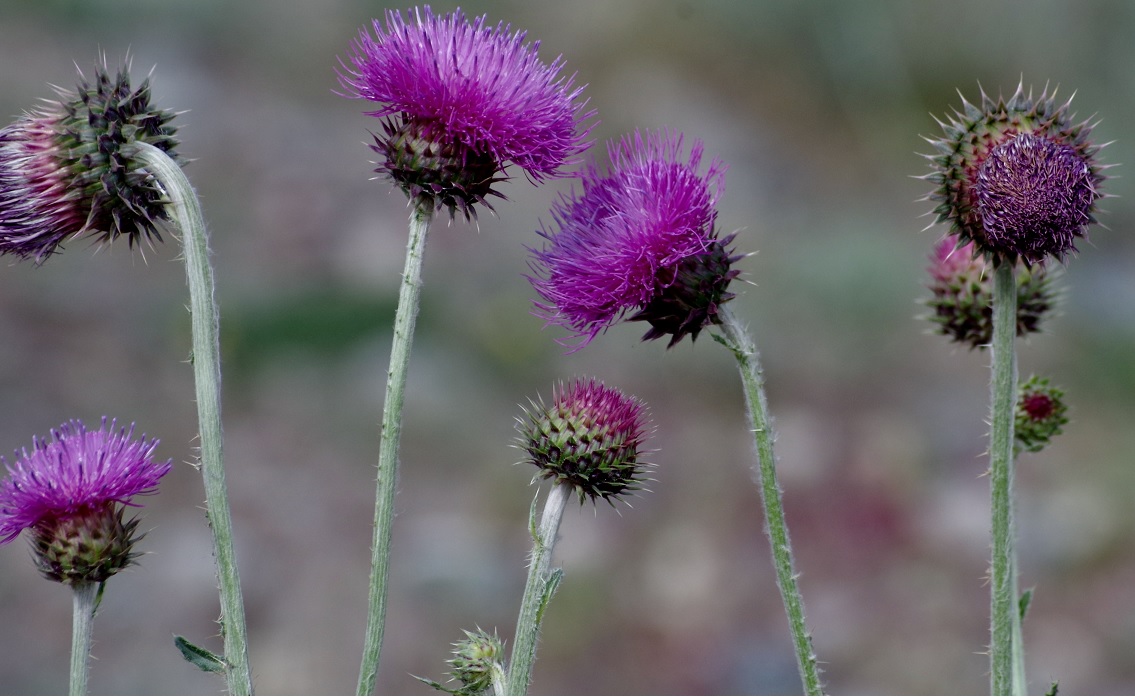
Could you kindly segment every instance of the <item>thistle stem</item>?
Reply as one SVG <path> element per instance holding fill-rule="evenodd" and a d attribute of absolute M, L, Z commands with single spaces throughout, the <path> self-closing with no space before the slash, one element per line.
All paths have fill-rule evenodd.
<path fill-rule="evenodd" d="M 70 672 L 69 695 L 87 695 L 89 668 L 89 660 L 92 644 L 93 621 L 99 584 L 95 582 L 78 582 L 73 585 L 73 629 Z"/>
<path fill-rule="evenodd" d="M 569 484 L 557 484 L 549 492 L 540 522 L 537 527 L 534 506 L 529 523 L 533 544 L 527 579 L 518 619 L 510 663 L 506 695 L 525 695 L 530 684 L 540 626 L 548 598 L 548 587 L 551 556 L 566 503 L 573 489 Z"/>
<path fill-rule="evenodd" d="M 374 692 L 384 632 L 388 586 L 390 550 L 404 395 L 411 349 L 420 301 L 422 262 L 428 231 L 432 217 L 432 208 L 418 205 L 410 217 L 407 251 L 393 330 L 392 347 L 387 377 L 377 473 L 377 485 L 372 546 L 372 564 L 370 577 L 367 621 L 357 695 L 370 695 Z"/>
<path fill-rule="evenodd" d="M 820 695 L 822 690 L 816 658 L 806 626 L 802 598 L 798 588 L 787 524 L 784 513 L 773 450 L 773 435 L 768 420 L 762 373 L 758 354 L 753 343 L 727 304 L 720 309 L 723 336 L 715 335 L 716 339 L 733 353 L 737 361 L 742 380 L 747 407 L 757 450 L 758 462 L 755 471 L 765 517 L 765 531 L 769 539 L 780 592 L 787 615 L 805 694 Z"/>
<path fill-rule="evenodd" d="M 215 287 L 205 223 L 197 196 L 181 168 L 161 150 L 148 144 L 138 142 L 136 159 L 148 169 L 162 186 L 169 200 L 167 209 L 181 234 L 190 298 L 192 353 L 200 437 L 200 465 L 206 496 L 206 513 L 212 532 L 219 585 L 226 679 L 230 695 L 252 695 L 252 682 L 248 656 L 246 621 L 236 559 L 223 460 L 220 394 L 221 382 L 219 347 L 219 312 L 214 293 Z"/>
<path fill-rule="evenodd" d="M 1022 694 L 1025 687 L 1015 677 L 1023 673 L 1023 649 L 1020 645 L 1020 618 L 1016 585 L 1015 536 L 1013 517 L 1014 414 L 1016 399 L 1017 368 L 1014 344 L 1016 332 L 1017 296 L 1014 263 L 1001 261 L 994 270 L 993 317 L 991 385 L 990 472 L 992 521 L 991 600 L 991 689 L 993 695 Z"/>

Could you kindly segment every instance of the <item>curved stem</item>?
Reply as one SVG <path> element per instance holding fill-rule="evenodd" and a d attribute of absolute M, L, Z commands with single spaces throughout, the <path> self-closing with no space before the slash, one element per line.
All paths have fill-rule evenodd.
<path fill-rule="evenodd" d="M 540 522 L 537 528 L 534 507 L 530 519 L 529 527 L 533 540 L 533 547 L 526 584 L 519 614 L 509 668 L 507 695 L 525 695 L 530 682 L 542 616 L 550 595 L 549 583 L 550 579 L 549 571 L 552 552 L 566 503 L 572 491 L 571 485 L 559 484 L 552 488 L 548 495 Z"/>
<path fill-rule="evenodd" d="M 755 473 L 757 478 L 766 522 L 765 531 L 769 539 L 780 592 L 788 618 L 800 674 L 806 695 L 821 695 L 822 690 L 816 658 L 806 626 L 802 598 L 799 591 L 787 526 L 776 471 L 772 431 L 768 420 L 762 373 L 756 349 L 746 332 L 739 324 L 728 305 L 719 310 L 723 321 L 721 326 L 724 336 L 714 334 L 714 338 L 731 350 L 737 360 L 757 451 L 758 463 Z"/>
<path fill-rule="evenodd" d="M 392 346 L 386 386 L 377 477 L 376 503 L 372 544 L 372 564 L 369 589 L 368 612 L 363 654 L 357 690 L 357 695 L 370 695 L 374 692 L 384 632 L 389 572 L 388 565 L 390 549 L 404 394 L 411 349 L 420 300 L 422 260 L 433 209 L 426 206 L 416 207 L 410 218 L 407 251 L 393 330 Z"/>
<path fill-rule="evenodd" d="M 234 547 L 231 517 L 223 463 L 220 395 L 221 381 L 219 346 L 219 313 L 214 294 L 214 278 L 209 258 L 208 237 L 199 202 L 191 185 L 179 166 L 159 149 L 144 143 L 138 143 L 137 159 L 153 174 L 168 196 L 167 210 L 180 232 L 189 287 L 192 341 L 192 362 L 194 371 L 200 442 L 200 466 L 205 488 L 207 517 L 213 533 L 215 558 L 219 584 L 226 678 L 231 695 L 252 695 L 252 683 L 248 655 L 246 622 Z"/>
<path fill-rule="evenodd" d="M 87 694 L 90 655 L 92 643 L 93 621 L 99 584 L 95 582 L 78 582 L 73 585 L 73 629 L 70 670 L 69 695 L 75 696 Z"/>
<path fill-rule="evenodd" d="M 990 650 L 992 695 L 1006 695 L 1024 689 L 1013 676 L 1023 672 L 1023 650 L 1014 636 L 1020 637 L 1020 618 L 1016 585 L 1012 488 L 1013 484 L 1013 453 L 1017 371 L 1014 343 L 1016 334 L 1017 296 L 1014 264 L 1002 261 L 994 270 L 991 400 L 990 461 L 992 526 L 991 597 L 991 633 Z"/>

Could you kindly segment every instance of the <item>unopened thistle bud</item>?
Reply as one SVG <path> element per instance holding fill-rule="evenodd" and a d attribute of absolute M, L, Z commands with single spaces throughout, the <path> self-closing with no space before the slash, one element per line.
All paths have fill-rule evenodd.
<path fill-rule="evenodd" d="M 173 113 L 152 107 L 148 79 L 134 89 L 126 67 L 113 78 L 104 62 L 96 67 L 91 82 L 83 76 L 75 91 L 56 89 L 59 97 L 0 130 L 0 253 L 42 261 L 70 237 L 91 236 L 103 242 L 125 236 L 131 246 L 143 239 L 160 239 L 156 223 L 166 220 L 165 195 L 153 178 L 133 158 L 133 145 L 141 141 L 161 149 L 176 160 Z"/>
<path fill-rule="evenodd" d="M 479 630 L 475 632 L 465 631 L 466 639 L 455 644 L 454 657 L 447 662 L 452 666 L 451 676 L 462 684 L 462 694 L 475 695 L 485 694 L 492 688 L 494 681 L 503 676 L 504 652 L 504 644 L 497 635 Z"/>
<path fill-rule="evenodd" d="M 369 114 L 383 119 L 384 136 L 376 136 L 372 148 L 384 157 L 376 171 L 393 179 L 417 206 L 474 216 L 474 204 L 488 205 L 485 197 L 498 194 L 493 188 L 509 163 L 519 165 L 534 182 L 555 175 L 587 146 L 581 122 L 593 115 L 579 99 L 583 88 L 573 87 L 573 79 L 559 76 L 564 64 L 559 58 L 547 66 L 536 56 L 539 43 L 525 44 L 525 34 L 502 24 L 492 27 L 483 15 L 470 23 L 460 9 L 440 17 L 424 6 L 406 20 L 399 11 L 387 11 L 385 24 L 374 19 L 372 33 L 364 29 L 354 43 L 349 67 L 345 62 L 339 76 L 345 96 L 373 101 L 381 106 Z"/>
<path fill-rule="evenodd" d="M 1014 435 L 1017 452 L 1039 452 L 1050 443 L 1052 438 L 1062 433 L 1062 426 L 1068 423 L 1067 407 L 1063 400 L 1064 394 L 1062 390 L 1051 385 L 1047 379 L 1036 376 L 1032 376 L 1020 386 L 1015 414 Z"/>
<path fill-rule="evenodd" d="M 1083 237 L 1087 226 L 1095 221 L 1094 214 L 1104 168 L 1095 161 L 1099 149 L 1087 140 L 1094 123 L 1073 123 L 1068 101 L 1060 105 L 1046 90 L 1037 98 L 1025 93 L 1021 84 L 1011 98 L 994 100 L 982 92 L 980 107 L 963 100 L 963 107 L 942 123 L 944 136 L 927 139 L 938 152 L 927 156 L 935 170 L 925 178 L 937 186 L 927 199 L 938 202 L 934 210 L 939 222 L 948 222 L 963 243 L 973 242 L 979 252 L 996 265 L 1021 259 L 1027 264 L 1042 263 L 1050 257 L 1061 260 L 1076 249 L 1076 239 Z"/>
<path fill-rule="evenodd" d="M 988 345 L 992 338 L 992 286 L 991 271 L 983 258 L 974 256 L 972 243 L 955 248 L 953 239 L 948 238 L 938 242 L 930 256 L 931 263 L 927 270 L 930 276 L 928 287 L 932 295 L 923 302 L 933 311 L 927 317 L 936 327 L 936 332 L 948 336 L 952 341 L 980 349 Z M 1023 336 L 1040 331 L 1043 319 L 1054 309 L 1057 300 L 1049 272 L 1043 266 L 1023 267 L 1016 273 L 1017 293 L 1017 336 Z"/>
<path fill-rule="evenodd" d="M 71 421 L 52 431 L 52 441 L 36 439 L 32 452 L 21 451 L 13 467 L 0 457 L 10 475 L 0 483 L 0 544 L 9 542 L 28 529 L 37 567 L 46 578 L 67 584 L 102 582 L 130 564 L 138 556 L 132 549 L 141 536 L 136 534 L 137 520 L 124 521 L 124 506 L 136 506 L 132 497 L 155 493 L 159 479 L 171 470 L 171 462 L 158 463 L 152 457 L 157 440 L 133 440 L 133 428 L 115 430 L 117 423 L 104 420 L 99 430 L 89 432 L 81 422 Z"/>
<path fill-rule="evenodd" d="M 526 419 L 518 419 L 519 447 L 527 452 L 530 462 L 539 469 L 537 477 L 572 486 L 582 503 L 586 498 L 614 500 L 640 488 L 642 471 L 651 466 L 640 459 L 646 452 L 641 448 L 648 429 L 644 403 L 594 379 L 577 379 L 566 387 L 562 384 L 555 388 L 550 406 L 536 401 L 525 411 Z"/>

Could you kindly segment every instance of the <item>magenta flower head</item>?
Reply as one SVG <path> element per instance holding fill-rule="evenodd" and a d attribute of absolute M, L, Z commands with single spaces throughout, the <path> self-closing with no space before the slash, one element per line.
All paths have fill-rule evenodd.
<path fill-rule="evenodd" d="M 1099 149 L 1087 140 L 1094 123 L 1074 123 L 1069 111 L 1070 101 L 1059 105 L 1047 90 L 1034 100 L 1031 91 L 1026 95 L 1021 84 L 1010 99 L 993 100 L 982 91 L 980 108 L 963 99 L 963 108 L 941 123 L 945 136 L 927 139 L 938 152 L 927 156 L 935 170 L 925 177 L 936 186 L 927 199 L 939 202 L 934 210 L 939 222 L 948 222 L 963 244 L 972 241 L 975 250 L 997 265 L 1022 259 L 1026 264 L 1042 263 L 1050 257 L 1063 260 L 1095 220 L 1094 213 L 1104 169 L 1095 159 Z"/>
<path fill-rule="evenodd" d="M 935 326 L 935 331 L 948 337 L 953 341 L 978 349 L 987 347 L 992 339 L 992 275 L 985 260 L 974 254 L 972 242 L 956 248 L 954 239 L 946 238 L 936 244 L 930 256 L 930 264 L 927 270 L 930 276 L 929 289 L 933 295 L 924 301 L 931 311 L 927 317 Z M 1041 331 L 1043 321 L 1057 306 L 1057 294 L 1053 288 L 1050 274 L 1044 266 L 1022 266 L 1015 276 L 1017 287 L 1017 337 Z"/>
<path fill-rule="evenodd" d="M 696 141 L 688 156 L 683 155 L 683 135 L 667 132 L 635 134 L 609 145 L 611 170 L 603 175 L 592 165 L 583 176 L 582 193 L 561 197 L 551 209 L 558 230 L 538 232 L 547 241 L 542 250 L 533 250 L 531 283 L 543 300 L 536 303 L 537 314 L 549 322 L 572 330 L 579 349 L 631 311 L 630 321 L 648 321 L 652 328 L 642 337 L 646 341 L 671 334 L 670 347 L 688 334 L 692 341 L 707 325 L 719 323 L 718 306 L 734 297 L 726 288 L 740 272 L 730 267 L 740 258 L 727 249 L 734 235 L 719 240 L 715 229 L 717 199 L 723 189 L 725 166 L 715 158 L 702 174 L 703 145 Z"/>
<path fill-rule="evenodd" d="M 414 10 L 410 23 L 399 12 L 387 11 L 385 27 L 374 19 L 373 35 L 364 28 L 353 44 L 349 67 L 345 62 L 338 76 L 347 97 L 367 99 L 381 105 L 369 114 L 383 119 L 383 132 L 372 148 L 385 158 L 376 172 L 390 176 L 418 206 L 463 212 L 469 218 L 475 203 L 487 204 L 486 195 L 501 195 L 492 189 L 509 163 L 520 166 L 534 183 L 556 175 L 586 147 L 589 128 L 581 130 L 580 123 L 594 115 L 579 98 L 583 88 L 573 86 L 573 77 L 561 77 L 562 58 L 545 65 L 537 56 L 539 42 L 525 44 L 525 32 L 512 32 L 509 25 L 489 26 L 484 15 L 470 23 L 460 10 L 438 17 L 427 6 Z"/>
<path fill-rule="evenodd" d="M 9 476 L 0 483 L 0 544 L 12 541 L 25 529 L 29 530 L 36 563 L 43 576 L 62 583 L 101 582 L 128 566 L 137 555 L 131 550 L 140 537 L 134 535 L 138 519 L 124 521 L 124 506 L 137 506 L 132 497 L 156 493 L 159 480 L 171 470 L 171 461 L 158 462 L 152 457 L 158 441 L 134 438 L 134 428 L 116 430 L 116 422 L 103 419 L 100 429 L 91 431 L 75 419 L 52 431 L 52 440 L 35 439 L 32 451 L 19 451 L 14 467 L 1 457 Z"/>
<path fill-rule="evenodd" d="M 150 175 L 133 160 L 133 143 L 142 142 L 158 147 L 177 160 L 172 113 L 152 107 L 148 79 L 136 88 L 131 87 L 127 66 L 112 78 L 104 61 L 96 67 L 91 82 L 82 76 L 76 91 L 56 89 L 58 97 L 0 130 L 0 253 L 42 261 L 69 238 L 91 234 L 102 242 L 125 236 L 132 246 L 143 238 L 161 240 L 156 224 L 166 219 L 164 193 Z"/>
<path fill-rule="evenodd" d="M 577 379 L 566 386 L 561 384 L 554 389 L 551 405 L 534 400 L 517 424 L 520 435 L 518 446 L 527 453 L 531 463 L 539 469 L 537 477 L 572 486 L 582 503 L 587 498 L 613 500 L 639 489 L 643 470 L 652 466 L 640 459 L 648 453 L 641 446 L 650 429 L 644 403 L 594 379 Z"/>

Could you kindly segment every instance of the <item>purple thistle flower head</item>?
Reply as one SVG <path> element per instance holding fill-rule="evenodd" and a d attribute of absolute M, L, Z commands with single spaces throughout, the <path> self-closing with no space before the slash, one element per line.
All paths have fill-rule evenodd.
<path fill-rule="evenodd" d="M 118 429 L 116 422 L 103 420 L 100 429 L 91 432 L 76 419 L 51 432 L 52 440 L 35 438 L 32 451 L 21 450 L 13 466 L 0 457 L 9 474 L 0 484 L 0 545 L 12 541 L 25 529 L 31 530 L 33 548 L 40 571 L 49 578 L 66 583 L 102 581 L 128 565 L 136 555 L 131 550 L 138 538 L 133 535 L 138 520 L 123 521 L 123 506 L 136 506 L 132 497 L 156 493 L 159 480 L 171 470 L 171 461 L 158 462 L 152 457 L 158 440 L 134 439 L 134 427 Z"/>
<path fill-rule="evenodd" d="M 1068 407 L 1064 400 L 1064 392 L 1044 378 L 1034 375 L 1019 386 L 1014 425 L 1015 448 L 1017 452 L 1038 452 L 1045 448 L 1055 436 L 1062 433 L 1062 427 L 1069 422 L 1067 415 Z"/>
<path fill-rule="evenodd" d="M 927 139 L 938 152 L 928 156 L 934 169 L 925 178 L 937 187 L 926 198 L 939 202 L 934 211 L 939 222 L 948 222 L 962 243 L 973 242 L 980 253 L 996 265 L 1021 259 L 1027 264 L 1042 263 L 1050 257 L 1062 260 L 1075 249 L 1076 240 L 1084 236 L 1086 227 L 1095 221 L 1094 213 L 1105 168 L 1095 160 L 1099 149 L 1087 140 L 1094 123 L 1074 123 L 1069 111 L 1070 101 L 1060 104 L 1045 90 L 1037 99 L 1020 84 L 1011 98 L 994 100 L 982 92 L 980 107 L 963 99 L 963 108 L 941 124 L 945 135 Z"/>
<path fill-rule="evenodd" d="M 474 203 L 486 204 L 486 195 L 501 195 L 492 190 L 508 164 L 519 165 L 534 183 L 559 174 L 589 143 L 585 141 L 590 128 L 580 129 L 581 122 L 594 116 L 579 99 L 583 89 L 573 85 L 574 77 L 561 77 L 562 58 L 545 65 L 537 55 L 539 42 L 525 43 L 526 34 L 501 23 L 492 28 L 484 15 L 470 23 L 460 10 L 438 17 L 426 6 L 415 10 L 409 23 L 400 12 L 387 11 L 385 28 L 377 18 L 373 23 L 373 35 L 364 28 L 352 46 L 353 54 L 338 75 L 346 97 L 368 99 L 381 105 L 368 114 L 384 119 L 383 134 L 372 148 L 386 158 L 377 171 L 392 177 L 416 204 L 471 215 Z"/>
<path fill-rule="evenodd" d="M 127 65 L 112 78 L 104 58 L 90 82 L 83 75 L 75 92 L 57 88 L 58 97 L 0 130 L 0 252 L 39 262 L 51 254 L 68 238 L 90 234 L 105 242 L 125 235 L 131 247 L 142 239 L 161 240 L 156 224 L 167 218 L 164 193 L 149 174 L 134 162 L 132 151 L 135 142 L 151 143 L 177 160 L 175 128 L 168 124 L 175 114 L 151 107 L 148 78 L 138 88 L 131 88 Z"/>
<path fill-rule="evenodd" d="M 552 404 L 544 405 L 542 401 L 533 401 L 517 424 L 520 435 L 518 446 L 528 454 L 530 462 L 539 469 L 538 478 L 550 479 L 556 484 L 567 484 L 575 490 L 582 504 L 589 496 L 593 501 L 600 497 L 611 501 L 640 488 L 642 470 L 651 466 L 639 458 L 648 453 L 641 448 L 650 429 L 644 403 L 594 379 L 578 378 L 566 386 L 562 383 L 553 390 Z"/>
<path fill-rule="evenodd" d="M 718 322 L 717 307 L 734 296 L 725 289 L 740 272 L 730 267 L 739 258 L 726 249 L 733 237 L 718 239 L 715 228 L 717 199 L 723 189 L 725 166 L 715 158 L 702 174 L 703 144 L 695 142 L 688 156 L 683 155 L 683 135 L 669 132 L 637 133 L 609 145 L 610 171 L 603 175 L 593 165 L 583 174 L 582 193 L 560 197 L 551 212 L 559 231 L 540 230 L 539 234 L 547 241 L 542 250 L 533 250 L 531 283 L 544 301 L 536 303 L 538 317 L 575 331 L 576 351 L 633 310 L 632 321 L 648 321 L 652 327 L 643 340 L 672 335 L 671 347 L 688 333 L 694 340 L 703 327 Z"/>

